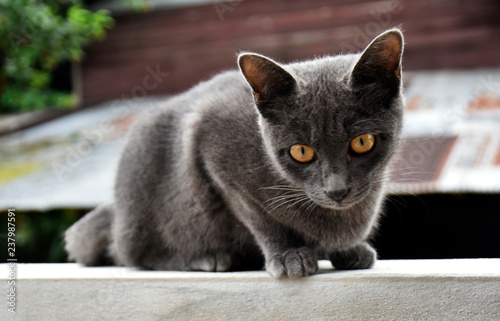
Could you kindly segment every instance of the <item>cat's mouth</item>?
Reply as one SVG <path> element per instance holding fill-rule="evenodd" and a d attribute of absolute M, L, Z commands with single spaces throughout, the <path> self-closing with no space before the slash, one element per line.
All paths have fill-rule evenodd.
<path fill-rule="evenodd" d="M 314 202 L 320 206 L 324 208 L 340 210 L 345 210 L 350 208 L 358 202 L 342 201 L 335 201 L 321 200 L 313 199 Z"/>
<path fill-rule="evenodd" d="M 329 197 L 325 193 L 317 195 L 316 194 L 308 195 L 310 199 L 320 206 L 326 208 L 330 209 L 343 210 L 348 209 L 363 200 L 368 193 L 370 189 L 368 185 L 367 187 L 360 190 L 354 191 L 350 191 L 341 199 L 336 200 Z"/>

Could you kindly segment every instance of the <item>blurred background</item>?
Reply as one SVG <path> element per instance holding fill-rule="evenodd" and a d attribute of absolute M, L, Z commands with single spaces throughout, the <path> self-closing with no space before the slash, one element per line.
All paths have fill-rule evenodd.
<path fill-rule="evenodd" d="M 341 0 L 254 0 L 232 1 L 198 0 L 5 0 L 0 2 L 0 240 L 3 262 L 7 257 L 7 209 L 16 209 L 16 254 L 19 262 L 65 262 L 62 234 L 67 227 L 95 206 L 112 200 L 113 182 L 119 155 L 129 129 L 140 114 L 154 108 L 157 101 L 185 90 L 223 70 L 235 68 L 237 52 L 257 51 L 284 63 L 321 56 L 362 51 L 377 34 L 396 26 L 406 35 L 403 68 L 407 108 L 403 145 L 393 165 L 385 214 L 373 239 L 381 259 L 500 257 L 500 2 L 493 0 L 462 1 L 458 0 L 389 0 L 385 1 Z"/>

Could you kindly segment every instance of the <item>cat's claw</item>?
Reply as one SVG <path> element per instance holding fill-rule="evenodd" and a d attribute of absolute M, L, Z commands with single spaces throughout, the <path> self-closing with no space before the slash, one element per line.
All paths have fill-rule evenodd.
<path fill-rule="evenodd" d="M 337 252 L 330 254 L 329 258 L 333 266 L 338 270 L 366 269 L 371 268 L 374 264 L 376 260 L 376 252 L 371 246 L 366 243 L 362 244 L 342 252 Z"/>
<path fill-rule="evenodd" d="M 300 248 L 298 249 L 291 249 L 281 254 L 277 254 L 271 257 L 271 258 L 266 264 L 266 269 L 274 278 L 300 278 L 312 274 L 317 271 L 318 267 L 317 262 L 317 258 L 311 250 L 307 248 Z"/>

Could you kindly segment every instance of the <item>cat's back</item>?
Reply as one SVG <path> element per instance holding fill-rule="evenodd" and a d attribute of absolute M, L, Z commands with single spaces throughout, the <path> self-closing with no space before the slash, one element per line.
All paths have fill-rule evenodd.
<path fill-rule="evenodd" d="M 239 136 L 249 138 L 256 135 L 256 121 L 257 114 L 252 105 L 252 92 L 238 70 L 229 70 L 221 73 L 206 81 L 202 82 L 185 92 L 172 97 L 145 112 L 132 129 L 127 143 L 122 154 L 117 179 L 117 196 L 119 197 L 121 187 L 125 181 L 131 184 L 137 179 L 159 182 L 163 180 L 162 173 L 178 172 L 179 164 L 184 168 L 195 167 L 197 164 L 190 164 L 195 160 L 197 151 L 196 140 L 201 135 L 214 135 L 214 137 L 223 132 L 230 138 L 234 138 L 237 133 Z M 143 170 L 148 167 L 147 173 Z M 217 138 L 220 144 L 221 139 Z"/>
<path fill-rule="evenodd" d="M 178 134 L 194 127 L 206 118 L 211 118 L 211 114 L 222 118 L 227 117 L 231 117 L 236 121 L 237 116 L 244 116 L 250 114 L 257 115 L 250 104 L 252 101 L 250 89 L 241 75 L 237 70 L 229 70 L 216 75 L 210 79 L 202 82 L 196 85 L 190 89 L 167 99 L 141 117 L 133 131 L 137 133 L 146 132 L 154 136 L 167 136 L 172 137 L 173 132 Z"/>
<path fill-rule="evenodd" d="M 159 114 L 169 114 L 173 113 L 179 115 L 187 114 L 195 112 L 202 114 L 210 111 L 215 112 L 234 111 L 240 107 L 244 102 L 248 103 L 248 98 L 251 98 L 250 89 L 241 74 L 236 70 L 229 70 L 216 75 L 210 79 L 199 83 L 190 89 L 169 99 L 159 106 Z"/>

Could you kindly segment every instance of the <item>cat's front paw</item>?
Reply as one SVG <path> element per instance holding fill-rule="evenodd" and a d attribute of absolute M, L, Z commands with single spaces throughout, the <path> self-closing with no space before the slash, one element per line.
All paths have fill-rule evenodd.
<path fill-rule="evenodd" d="M 330 254 L 329 258 L 333 266 L 338 270 L 366 269 L 371 268 L 374 264 L 376 260 L 376 252 L 371 246 L 365 243 L 359 245 L 342 252 L 335 252 Z"/>
<path fill-rule="evenodd" d="M 266 269 L 273 277 L 280 278 L 297 278 L 306 276 L 312 274 L 317 271 L 318 267 L 317 263 L 317 259 L 314 253 L 309 248 L 300 248 L 298 249 L 291 249 L 281 254 L 277 254 L 271 257 L 267 263 L 266 261 Z"/>
<path fill-rule="evenodd" d="M 191 260 L 188 264 L 188 270 L 198 271 L 215 272 L 223 272 L 227 271 L 231 268 L 232 260 L 231 256 L 226 253 L 217 253 L 215 254 L 208 254 Z"/>

